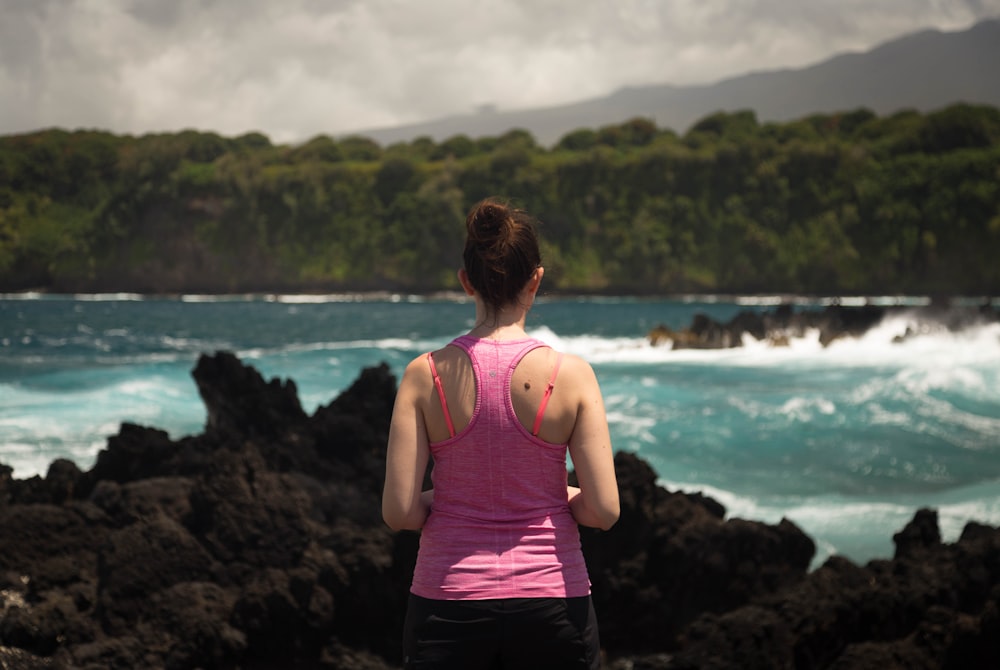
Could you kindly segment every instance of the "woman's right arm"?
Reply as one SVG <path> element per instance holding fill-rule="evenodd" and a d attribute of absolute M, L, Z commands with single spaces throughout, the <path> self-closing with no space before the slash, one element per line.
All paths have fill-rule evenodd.
<path fill-rule="evenodd" d="M 576 421 L 569 443 L 569 449 L 579 485 L 578 491 L 569 486 L 567 493 L 570 509 L 576 521 L 581 525 L 608 530 L 618 519 L 620 512 L 619 493 L 615 474 L 612 448 L 605 410 L 599 384 L 590 365 L 581 359 L 574 359 L 571 373 L 573 386 L 581 391 Z"/>
<path fill-rule="evenodd" d="M 421 393 L 425 393 L 430 380 L 426 359 L 420 356 L 408 365 L 397 392 L 390 427 L 387 450 L 386 475 L 382 501 L 382 516 L 387 525 L 394 530 L 416 530 L 422 528 L 430 509 L 433 493 L 421 491 L 429 458 L 429 448 L 424 416 L 419 404 Z"/>

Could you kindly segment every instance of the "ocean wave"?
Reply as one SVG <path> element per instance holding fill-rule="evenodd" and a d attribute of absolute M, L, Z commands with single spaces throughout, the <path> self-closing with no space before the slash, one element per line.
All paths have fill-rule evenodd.
<path fill-rule="evenodd" d="M 610 337 L 595 335 L 561 335 L 546 327 L 531 328 L 528 334 L 545 341 L 554 347 L 580 356 L 593 363 L 610 363 L 635 364 L 668 363 L 720 364 L 749 367 L 763 367 L 792 364 L 802 365 L 845 366 L 948 367 L 956 364 L 983 365 L 1000 365 L 1000 324 L 995 323 L 972 326 L 960 332 L 953 332 L 942 329 L 897 341 L 906 331 L 909 321 L 890 319 L 860 337 L 838 339 L 824 347 L 820 342 L 818 329 L 808 329 L 799 337 L 789 337 L 788 346 L 776 346 L 772 343 L 745 334 L 740 347 L 713 349 L 673 349 L 669 346 L 653 345 L 646 336 L 630 337 Z"/>
<path fill-rule="evenodd" d="M 345 341 L 334 341 L 290 344 L 272 347 L 261 347 L 237 350 L 236 355 L 242 358 L 255 360 L 267 357 L 279 357 L 320 352 L 362 350 L 394 350 L 408 352 L 422 352 L 443 346 L 447 340 L 412 340 L 404 338 L 384 338 L 380 339 L 364 339 Z"/>
<path fill-rule="evenodd" d="M 835 401 L 823 396 L 805 396 L 795 395 L 785 398 L 781 396 L 763 401 L 757 397 L 741 393 L 727 396 L 726 401 L 728 405 L 736 409 L 749 421 L 780 418 L 786 423 L 808 423 L 813 421 L 819 416 L 831 416 L 840 411 Z"/>

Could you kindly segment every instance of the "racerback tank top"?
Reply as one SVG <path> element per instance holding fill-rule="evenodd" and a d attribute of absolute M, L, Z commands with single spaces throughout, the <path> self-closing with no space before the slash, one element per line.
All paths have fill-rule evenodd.
<path fill-rule="evenodd" d="M 411 591 L 418 596 L 435 599 L 483 599 L 525 597 L 578 597 L 590 594 L 590 584 L 580 545 L 578 528 L 567 503 L 567 444 L 550 444 L 534 435 L 519 422 L 510 399 L 510 380 L 517 365 L 528 352 L 547 345 L 534 338 L 498 342 L 463 335 L 451 343 L 468 353 L 476 382 L 476 403 L 468 425 L 449 439 L 429 445 L 433 460 L 434 504 L 422 531 Z M 533 432 L 540 424 L 541 410 Z"/>

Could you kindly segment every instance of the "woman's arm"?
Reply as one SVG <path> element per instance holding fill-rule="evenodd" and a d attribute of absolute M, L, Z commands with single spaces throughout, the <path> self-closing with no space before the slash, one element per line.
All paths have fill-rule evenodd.
<path fill-rule="evenodd" d="M 578 524 L 606 530 L 613 526 L 620 514 L 620 503 L 610 437 L 603 400 L 598 382 L 590 365 L 580 359 L 576 359 L 577 363 L 573 365 L 573 383 L 580 391 L 580 400 L 577 412 L 577 418 L 569 443 L 569 449 L 580 488 L 568 487 L 567 493 L 570 509 Z"/>
<path fill-rule="evenodd" d="M 424 356 L 409 363 L 400 383 L 393 410 L 388 441 L 385 483 L 382 500 L 382 516 L 387 525 L 394 530 L 416 530 L 422 528 L 430 509 L 433 492 L 421 492 L 429 457 L 429 448 L 424 416 L 419 403 L 420 395 L 431 381 Z"/>

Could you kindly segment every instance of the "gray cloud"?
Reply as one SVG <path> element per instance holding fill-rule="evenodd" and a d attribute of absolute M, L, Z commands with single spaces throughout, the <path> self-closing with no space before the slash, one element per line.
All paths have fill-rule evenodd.
<path fill-rule="evenodd" d="M 484 104 L 509 109 L 545 106 L 606 94 L 625 85 L 706 83 L 754 70 L 804 66 L 842 51 L 866 49 L 888 39 L 923 28 L 961 29 L 983 18 L 1000 16 L 1000 0 L 798 0 L 662 0 L 577 1 L 573 0 L 424 0 L 420 2 L 338 0 L 104 0 L 0 0 L 0 133 L 22 132 L 43 127 L 94 127 L 133 133 L 199 128 L 231 135 L 257 129 L 282 142 L 468 112 Z"/>

